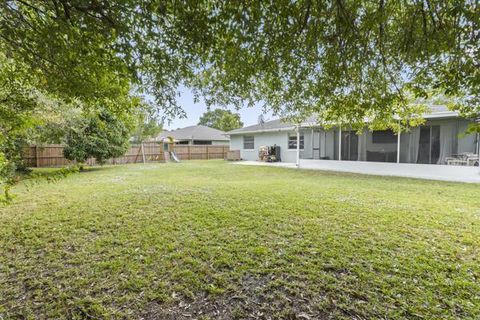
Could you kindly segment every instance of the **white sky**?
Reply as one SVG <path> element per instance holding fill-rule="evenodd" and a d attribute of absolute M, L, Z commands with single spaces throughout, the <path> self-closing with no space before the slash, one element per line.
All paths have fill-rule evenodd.
<path fill-rule="evenodd" d="M 164 124 L 164 129 L 175 129 L 197 124 L 201 115 L 208 109 L 202 99 L 199 103 L 194 103 L 194 97 L 191 91 L 183 87 L 182 94 L 178 99 L 179 105 L 184 109 L 187 114 L 187 118 L 179 119 L 174 119 L 169 123 Z M 233 107 L 229 109 L 240 114 L 241 120 L 245 126 L 256 124 L 258 120 L 258 116 L 263 113 L 260 106 L 256 106 L 249 108 L 243 108 L 237 111 Z M 263 115 L 266 121 L 273 119 L 272 114 L 269 112 Z M 215 105 L 210 108 L 215 110 Z"/>

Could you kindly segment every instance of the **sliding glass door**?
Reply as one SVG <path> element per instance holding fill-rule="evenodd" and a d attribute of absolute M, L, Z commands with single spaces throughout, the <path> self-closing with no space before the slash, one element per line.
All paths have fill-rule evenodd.
<path fill-rule="evenodd" d="M 418 152 L 418 158 L 417 163 L 432 164 L 437 164 L 440 154 L 440 125 L 434 125 L 432 126 L 424 126 L 420 127 L 419 147 Z"/>

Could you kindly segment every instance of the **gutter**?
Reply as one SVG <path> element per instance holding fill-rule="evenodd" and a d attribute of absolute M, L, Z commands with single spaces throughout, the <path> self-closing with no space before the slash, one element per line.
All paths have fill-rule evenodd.
<path fill-rule="evenodd" d="M 295 130 L 296 126 L 289 126 L 291 127 L 277 128 L 258 130 L 249 130 L 237 132 L 228 132 L 225 134 L 231 136 L 233 135 L 252 134 L 257 133 L 280 132 L 287 131 L 291 131 Z M 452 111 L 442 111 L 440 112 L 423 114 L 422 117 L 425 119 L 432 119 L 453 118 L 457 118 L 460 116 L 458 112 Z M 299 127 L 307 127 L 322 126 L 315 122 L 304 122 L 299 125 Z M 368 120 L 365 121 L 368 122 Z"/>
<path fill-rule="evenodd" d="M 258 133 L 277 132 L 290 131 L 295 130 L 295 126 L 290 126 L 292 127 L 276 128 L 271 129 L 255 130 L 246 131 L 236 132 L 232 132 L 226 134 L 230 135 L 236 135 L 247 134 Z"/>

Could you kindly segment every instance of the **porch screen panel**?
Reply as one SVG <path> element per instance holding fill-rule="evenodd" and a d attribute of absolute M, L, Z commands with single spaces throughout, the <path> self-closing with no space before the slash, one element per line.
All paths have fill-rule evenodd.
<path fill-rule="evenodd" d="M 430 162 L 431 164 L 435 164 L 439 161 L 440 151 L 440 126 L 432 126 L 431 129 L 431 151 Z"/>
<path fill-rule="evenodd" d="M 391 130 L 377 130 L 371 132 L 371 136 L 367 145 L 367 161 L 380 162 L 397 162 L 397 144 L 398 136 Z"/>
<path fill-rule="evenodd" d="M 342 151 L 341 149 L 342 155 L 342 160 L 347 160 L 354 161 L 358 160 L 358 146 L 359 141 L 358 136 L 355 131 L 342 131 L 342 147 L 341 145 Z"/>
<path fill-rule="evenodd" d="M 424 126 L 420 127 L 420 134 L 418 150 L 418 158 L 417 163 L 430 164 L 437 163 L 440 155 L 440 126 L 436 125 L 434 126 Z"/>
<path fill-rule="evenodd" d="M 430 155 L 429 156 L 430 148 L 430 127 L 421 127 L 420 130 L 420 136 L 417 163 L 421 163 L 428 164 Z"/>

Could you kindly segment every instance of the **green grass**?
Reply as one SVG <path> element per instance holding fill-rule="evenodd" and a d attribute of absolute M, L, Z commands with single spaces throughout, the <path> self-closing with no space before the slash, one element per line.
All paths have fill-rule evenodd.
<path fill-rule="evenodd" d="M 36 179 L 26 179 L 12 190 L 17 196 L 12 205 L 0 207 L 0 319 L 21 318 L 54 318 L 77 319 L 91 318 L 200 319 L 325 319 L 329 318 L 380 319 L 424 318 L 429 319 L 479 319 L 480 313 L 480 185 L 475 185 L 264 167 L 239 166 L 221 161 L 195 161 L 178 164 L 132 165 L 97 168 L 52 182 L 37 177 L 52 170 L 38 170 Z"/>

